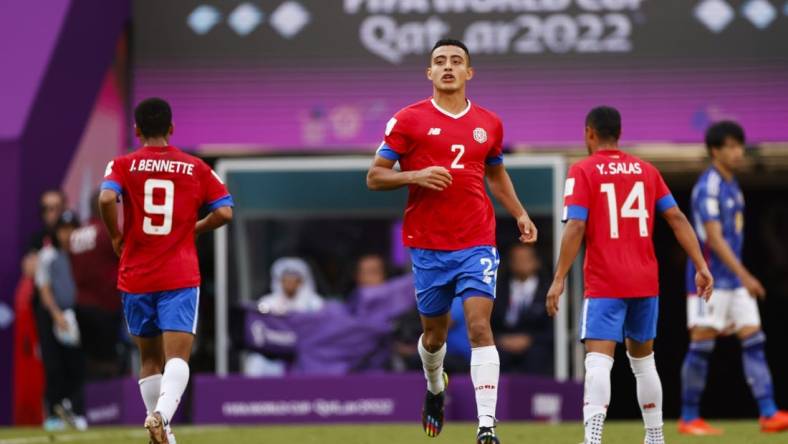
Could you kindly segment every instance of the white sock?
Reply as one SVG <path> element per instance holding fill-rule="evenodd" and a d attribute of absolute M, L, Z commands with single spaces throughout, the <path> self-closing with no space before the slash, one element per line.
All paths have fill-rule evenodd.
<path fill-rule="evenodd" d="M 479 420 L 479 427 L 493 427 L 495 424 L 495 419 L 497 399 L 497 392 L 499 381 L 500 366 L 499 355 L 495 346 L 489 346 L 472 348 L 471 361 L 471 376 L 474 387 L 477 406 L 477 412 Z"/>
<path fill-rule="evenodd" d="M 141 379 L 138 381 L 142 398 L 148 415 L 152 414 L 155 410 L 160 393 L 162 374 L 155 374 Z"/>
<path fill-rule="evenodd" d="M 169 423 L 175 412 L 188 383 L 190 371 L 188 363 L 182 359 L 178 358 L 174 358 L 167 361 L 161 381 L 161 393 L 155 408 L 155 411 L 160 413 L 166 423 Z"/>
<path fill-rule="evenodd" d="M 584 422 L 585 437 L 584 444 L 601 444 L 602 440 L 603 430 L 605 418 L 605 414 L 600 413 L 593 416 Z"/>
<path fill-rule="evenodd" d="M 583 412 L 585 428 L 586 442 L 592 444 L 601 443 L 602 428 L 610 400 L 611 392 L 610 374 L 614 361 L 612 357 L 598 353 L 587 353 L 585 360 L 585 367 L 586 373 L 585 377 L 584 400 Z"/>
<path fill-rule="evenodd" d="M 663 416 L 662 412 L 663 396 L 661 382 L 656 368 L 654 354 L 653 353 L 643 358 L 635 358 L 628 354 L 631 367 L 637 383 L 637 396 L 646 429 L 661 429 L 663 425 Z M 647 440 L 647 444 L 652 444 L 652 441 Z"/>
<path fill-rule="evenodd" d="M 418 351 L 422 361 L 425 377 L 427 381 L 427 389 L 432 393 L 437 395 L 445 390 L 443 374 L 444 370 L 443 364 L 446 353 L 446 343 L 437 351 L 433 353 L 428 352 L 423 344 L 423 335 L 419 338 L 418 345 Z"/>

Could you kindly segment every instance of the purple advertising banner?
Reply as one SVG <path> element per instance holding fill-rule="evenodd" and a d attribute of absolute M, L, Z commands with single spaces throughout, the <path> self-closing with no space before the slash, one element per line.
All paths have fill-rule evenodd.
<path fill-rule="evenodd" d="M 425 74 L 431 47 L 441 37 L 463 38 L 470 50 L 475 76 L 468 86 L 469 99 L 498 113 L 504 122 L 506 144 L 532 146 L 581 145 L 584 115 L 591 107 L 606 103 L 622 110 L 624 143 L 675 142 L 699 143 L 709 122 L 725 118 L 740 119 L 752 141 L 788 141 L 788 13 L 769 2 L 659 0 L 448 1 L 368 0 L 274 1 L 263 4 L 210 1 L 156 2 L 149 0 L 135 2 L 135 33 L 134 100 L 154 95 L 168 98 L 174 106 L 175 144 L 216 152 L 299 149 L 322 150 L 373 149 L 380 142 L 386 121 L 400 108 L 431 95 L 431 85 Z"/>
<path fill-rule="evenodd" d="M 86 414 L 88 421 L 91 425 L 143 425 L 146 414 L 146 409 L 141 397 L 138 381 L 130 378 L 123 378 L 91 383 L 87 384 L 85 389 L 86 407 Z M 176 412 L 174 422 L 180 422 L 188 415 L 188 391 L 180 403 L 181 408 Z"/>
<path fill-rule="evenodd" d="M 337 423 L 354 422 L 410 422 L 419 420 L 425 385 L 422 374 L 357 374 L 345 376 L 289 376 L 285 378 L 253 379 L 235 376 L 222 379 L 214 376 L 198 375 L 192 381 L 193 408 L 192 417 L 195 424 Z M 555 421 L 579 420 L 581 416 L 582 398 L 582 385 L 573 382 L 561 383 L 545 378 L 525 376 L 502 375 L 498 395 L 498 419 L 503 420 L 532 420 Z M 467 421 L 476 419 L 474 391 L 468 376 L 452 378 L 447 399 L 447 415 L 450 420 Z"/>

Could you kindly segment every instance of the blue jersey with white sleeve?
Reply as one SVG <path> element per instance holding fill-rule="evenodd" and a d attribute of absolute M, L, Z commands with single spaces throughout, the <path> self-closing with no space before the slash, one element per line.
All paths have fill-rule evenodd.
<path fill-rule="evenodd" d="M 720 259 L 710 248 L 704 223 L 715 220 L 721 224 L 723 237 L 739 260 L 741 260 L 743 243 L 744 211 L 744 197 L 735 178 L 728 181 L 712 166 L 707 169 L 701 176 L 692 191 L 691 208 L 693 223 L 711 273 L 714 279 L 714 287 L 718 289 L 730 290 L 742 287 L 739 279 Z M 696 293 L 694 277 L 696 271 L 693 262 L 687 261 L 687 290 L 691 295 Z"/>

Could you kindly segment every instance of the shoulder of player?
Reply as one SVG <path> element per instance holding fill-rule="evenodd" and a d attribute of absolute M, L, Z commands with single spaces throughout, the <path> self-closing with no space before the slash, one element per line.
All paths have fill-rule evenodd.
<path fill-rule="evenodd" d="M 593 171 L 594 165 L 597 160 L 592 157 L 594 156 L 588 156 L 575 162 L 570 166 L 570 171 L 577 172 L 575 171 L 580 171 L 584 172 L 589 171 Z"/>
<path fill-rule="evenodd" d="M 425 99 L 411 104 L 401 109 L 394 114 L 394 118 L 401 122 L 415 118 L 418 118 L 418 115 L 430 110 L 431 110 L 432 106 L 429 99 Z"/>
<path fill-rule="evenodd" d="M 492 111 L 484 107 L 473 102 L 472 105 L 476 112 L 488 119 L 493 120 L 502 125 L 502 121 L 499 115 Z"/>
<path fill-rule="evenodd" d="M 721 185 L 723 182 L 722 176 L 713 167 L 709 167 L 699 177 L 694 187 L 693 191 L 703 192 L 709 196 L 715 196 L 719 195 Z"/>

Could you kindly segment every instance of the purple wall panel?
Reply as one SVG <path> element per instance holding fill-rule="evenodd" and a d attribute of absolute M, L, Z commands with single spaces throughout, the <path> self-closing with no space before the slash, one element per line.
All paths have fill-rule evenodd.
<path fill-rule="evenodd" d="M 0 1 L 0 53 L 8 64 L 0 72 L 0 95 L 4 102 L 0 109 L 0 139 L 15 138 L 21 134 L 41 81 L 46 71 L 71 0 L 51 0 L 46 2 L 46 7 L 42 7 L 40 3 L 21 0 Z"/>
<path fill-rule="evenodd" d="M 17 57 L 14 61 L 14 72 L 3 71 L 1 79 L 4 100 L 0 101 L 0 145 L 8 170 L 3 179 L 3 202 L 12 210 L 0 240 L 4 247 L 0 261 L 0 301 L 10 301 L 19 273 L 19 261 L 30 236 L 39 226 L 38 196 L 45 189 L 59 187 L 80 137 L 105 73 L 113 57 L 118 39 L 130 14 L 130 1 L 81 0 L 77 2 L 58 0 L 42 8 L 40 3 L 19 1 L 3 2 L 0 8 L 0 38 L 5 58 Z M 0 370 L 0 425 L 11 421 L 10 365 L 1 365 Z M 11 354 L 10 330 L 0 329 L 0 362 L 9 363 Z"/>

